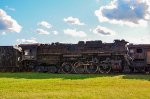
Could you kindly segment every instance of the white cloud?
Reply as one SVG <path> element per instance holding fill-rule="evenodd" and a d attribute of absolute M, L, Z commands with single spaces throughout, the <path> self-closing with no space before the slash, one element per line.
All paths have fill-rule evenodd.
<path fill-rule="evenodd" d="M 82 41 L 92 41 L 94 39 L 90 38 L 86 38 Z"/>
<path fill-rule="evenodd" d="M 99 2 L 101 0 L 96 0 L 96 2 Z"/>
<path fill-rule="evenodd" d="M 3 35 L 6 35 L 6 33 L 4 32 L 0 33 Z"/>
<path fill-rule="evenodd" d="M 64 32 L 67 36 L 68 35 L 75 37 L 86 37 L 88 35 L 86 33 L 82 31 L 78 31 L 75 29 L 65 29 Z"/>
<path fill-rule="evenodd" d="M 55 35 L 58 35 L 58 31 L 53 31 L 54 36 Z"/>
<path fill-rule="evenodd" d="M 51 34 L 47 31 L 39 28 L 37 30 L 36 28 L 36 33 L 41 34 L 45 34 L 46 35 Z"/>
<path fill-rule="evenodd" d="M 22 27 L 18 24 L 16 20 L 14 20 L 11 16 L 7 15 L 7 14 L 4 10 L 0 9 L 0 31 L 1 33 L 6 32 L 4 33 L 9 32 L 15 32 L 19 33 L 21 31 Z"/>
<path fill-rule="evenodd" d="M 69 18 L 64 18 L 64 21 L 69 24 L 78 25 L 85 25 L 83 22 L 82 24 L 78 18 L 71 17 L 67 17 Z"/>
<path fill-rule="evenodd" d="M 5 6 L 6 11 L 7 10 L 15 11 L 17 10 L 8 6 Z"/>
<path fill-rule="evenodd" d="M 90 27 L 89 31 L 92 32 L 93 31 Z"/>
<path fill-rule="evenodd" d="M 129 37 L 124 39 L 130 43 L 139 44 L 150 44 L 150 36 L 144 36 L 140 37 Z"/>
<path fill-rule="evenodd" d="M 42 21 L 40 22 L 36 25 L 44 27 L 49 29 L 52 28 L 52 25 L 49 23 L 45 21 Z"/>
<path fill-rule="evenodd" d="M 93 31 L 93 33 L 100 35 L 107 35 L 105 36 L 115 35 L 116 33 L 112 30 L 109 29 L 105 27 L 99 26 L 97 26 Z"/>
<path fill-rule="evenodd" d="M 33 38 L 29 39 L 18 39 L 16 40 L 19 44 L 23 43 L 30 44 L 34 43 L 38 43 L 36 40 L 36 38 Z"/>
<path fill-rule="evenodd" d="M 105 6 L 100 7 L 100 9 L 95 11 L 95 14 L 98 18 L 100 22 L 109 22 L 109 23 L 125 25 L 132 26 L 147 26 L 148 22 L 150 19 L 150 0 L 115 0 L 113 1 L 109 4 Z"/>

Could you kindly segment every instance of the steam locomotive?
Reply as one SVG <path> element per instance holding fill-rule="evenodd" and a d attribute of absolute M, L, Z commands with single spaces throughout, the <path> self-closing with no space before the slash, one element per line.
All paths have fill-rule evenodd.
<path fill-rule="evenodd" d="M 98 41 L 80 41 L 76 44 L 58 43 L 60 42 L 48 44 L 21 44 L 17 46 L 13 47 L 14 46 L 0 46 L 0 71 L 5 72 L 18 72 L 25 71 L 40 72 L 61 73 L 75 73 L 79 74 L 86 73 L 104 73 L 121 72 L 119 73 L 128 72 L 136 72 L 134 71 L 143 72 L 150 72 L 150 45 L 148 44 L 140 44 L 136 45 L 132 44 L 128 44 L 128 42 L 124 40 L 116 40 L 115 39 L 113 43 L 104 43 L 100 40 L 96 40 Z"/>

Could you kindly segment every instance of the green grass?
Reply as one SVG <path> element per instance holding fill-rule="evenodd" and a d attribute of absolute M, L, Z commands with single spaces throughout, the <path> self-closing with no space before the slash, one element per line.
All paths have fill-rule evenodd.
<path fill-rule="evenodd" d="M 117 75 L 109 74 L 111 75 L 91 74 L 53 74 L 33 73 L 0 73 L 0 99 L 48 99 L 46 98 L 55 99 L 77 99 L 75 98 L 82 99 L 150 99 L 150 75 Z"/>

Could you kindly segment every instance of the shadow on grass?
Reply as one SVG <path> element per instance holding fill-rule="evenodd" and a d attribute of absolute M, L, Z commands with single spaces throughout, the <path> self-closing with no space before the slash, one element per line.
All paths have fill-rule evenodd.
<path fill-rule="evenodd" d="M 142 74 L 144 75 L 140 74 L 130 74 L 132 75 L 126 74 L 128 75 L 125 75 L 121 78 L 126 79 L 130 79 L 141 80 L 145 80 L 150 81 L 150 75 L 148 75 Z"/>
<path fill-rule="evenodd" d="M 122 74 L 56 74 L 42 73 L 0 73 L 0 78 L 8 78 L 23 79 L 59 79 L 57 78 L 64 79 L 76 80 L 87 79 L 91 78 L 104 77 L 112 77 L 119 76 L 121 75 L 122 77 L 122 79 L 132 79 L 141 80 L 145 80 L 150 81 L 150 75 L 134 74 L 123 74 L 123 77 Z"/>
<path fill-rule="evenodd" d="M 87 79 L 91 78 L 104 77 L 109 77 L 118 76 L 115 74 L 55 74 L 41 73 L 0 73 L 0 78 L 8 78 L 23 79 L 56 79 L 60 78 L 61 79 L 69 79 L 74 80 Z"/>

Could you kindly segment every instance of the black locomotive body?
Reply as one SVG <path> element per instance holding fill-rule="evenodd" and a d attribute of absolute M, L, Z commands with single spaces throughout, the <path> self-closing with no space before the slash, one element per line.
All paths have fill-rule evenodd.
<path fill-rule="evenodd" d="M 51 72 L 76 73 L 94 73 L 98 72 L 103 73 L 109 73 L 112 71 L 117 72 L 121 72 L 124 70 L 124 66 L 127 66 L 128 62 L 127 57 L 127 48 L 126 46 L 127 42 L 123 40 L 115 40 L 114 43 L 102 43 L 102 41 L 89 41 L 83 42 L 85 41 L 79 41 L 78 44 L 65 44 L 61 43 L 43 44 L 29 44 L 25 45 L 23 44 L 19 45 L 22 49 L 22 58 L 21 62 L 23 67 L 26 67 L 25 71 L 26 70 L 32 70 L 42 72 Z"/>
<path fill-rule="evenodd" d="M 1 46 L 0 49 L 0 70 L 3 71 L 12 71 L 30 71 L 41 72 L 60 73 L 104 73 L 119 72 L 123 72 L 130 71 L 132 72 L 136 70 L 145 72 L 150 71 L 149 66 L 150 68 L 150 45 L 127 45 L 127 43 L 129 43 L 124 40 L 116 40 L 115 39 L 113 43 L 103 43 L 103 42 L 99 40 L 97 41 L 80 41 L 76 44 L 59 43 L 45 44 L 22 44 L 18 45 L 18 49 L 15 48 L 10 46 L 11 47 L 7 47 Z M 22 50 L 17 50 L 20 49 Z"/>

